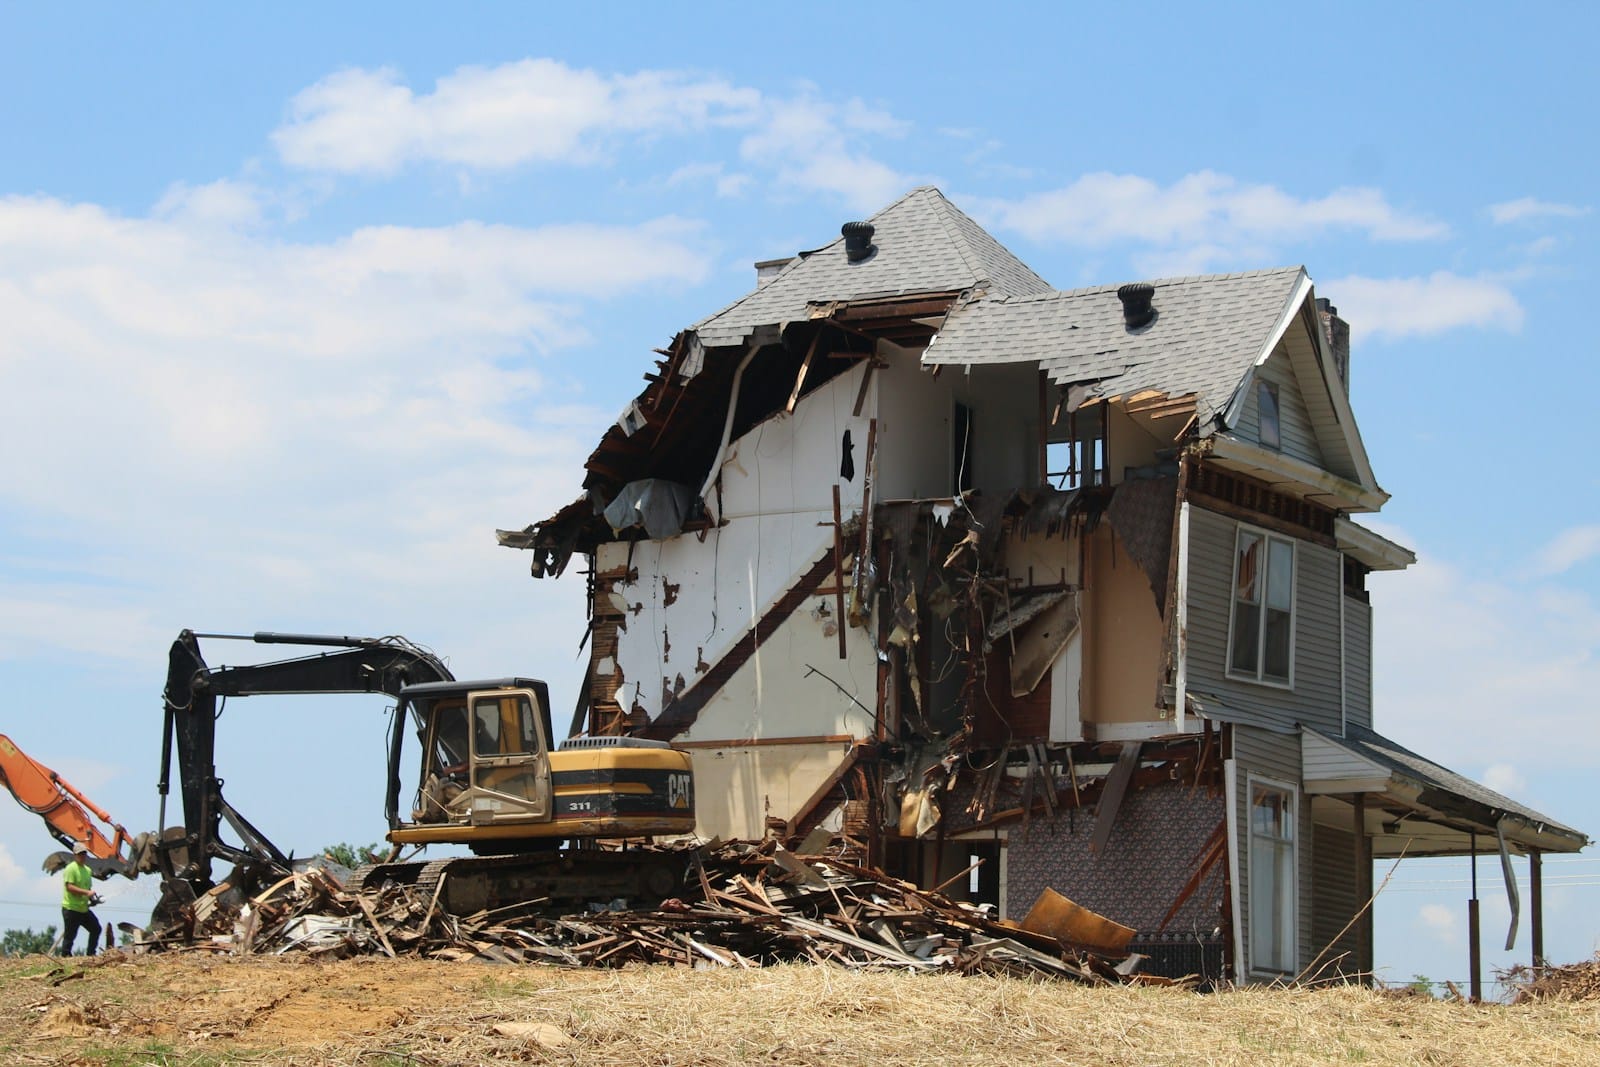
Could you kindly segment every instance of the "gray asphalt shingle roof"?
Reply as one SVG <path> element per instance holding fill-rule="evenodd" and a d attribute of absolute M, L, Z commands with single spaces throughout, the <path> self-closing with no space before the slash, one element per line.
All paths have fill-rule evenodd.
<path fill-rule="evenodd" d="M 1052 292 L 1048 284 L 932 186 L 916 189 L 871 217 L 877 253 L 861 263 L 848 263 L 842 238 L 793 261 L 770 282 L 692 327 L 707 347 L 741 344 L 755 327 L 778 325 L 808 318 L 808 303 L 984 288 L 992 295 L 1020 296 Z"/>
<path fill-rule="evenodd" d="M 1416 753 L 1377 732 L 1352 724 L 1346 728 L 1345 736 L 1341 738 L 1313 728 L 1306 727 L 1327 740 L 1361 756 L 1386 769 L 1425 787 L 1432 787 L 1476 803 L 1494 812 L 1505 813 L 1577 841 L 1587 841 L 1586 835 Z"/>
<path fill-rule="evenodd" d="M 1151 389 L 1176 398 L 1195 393 L 1202 424 L 1224 408 L 1286 310 L 1305 273 L 1299 266 L 1241 273 L 1171 278 L 1153 281 L 1156 319 L 1146 327 L 1130 331 L 1125 325 L 1116 285 L 972 301 L 953 309 L 923 357 L 924 366 L 1037 361 L 1056 383 L 1104 382 L 1091 395 L 1131 395 Z"/>

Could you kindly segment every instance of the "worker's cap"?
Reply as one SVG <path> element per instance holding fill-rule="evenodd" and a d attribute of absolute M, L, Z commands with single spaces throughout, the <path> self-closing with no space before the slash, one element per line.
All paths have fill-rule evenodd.
<path fill-rule="evenodd" d="M 74 848 L 74 855 L 79 856 L 88 855 L 89 851 L 87 844 L 83 842 L 76 842 Z"/>

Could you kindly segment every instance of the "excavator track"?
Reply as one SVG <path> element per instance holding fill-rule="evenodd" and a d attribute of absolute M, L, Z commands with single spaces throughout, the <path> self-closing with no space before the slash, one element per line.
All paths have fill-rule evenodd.
<path fill-rule="evenodd" d="M 566 913 L 597 905 L 612 908 L 652 906 L 678 893 L 690 864 L 687 852 L 573 850 L 564 852 L 532 853 L 504 856 L 451 858 L 421 863 L 388 863 L 362 867 L 352 876 L 351 884 L 373 890 L 388 882 L 411 887 L 416 894 L 438 903 L 444 913 L 464 917 L 481 912 L 520 908 L 533 912 Z"/>

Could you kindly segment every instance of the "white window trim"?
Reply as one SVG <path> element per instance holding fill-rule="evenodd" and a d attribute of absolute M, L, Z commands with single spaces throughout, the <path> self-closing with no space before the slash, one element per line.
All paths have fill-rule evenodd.
<path fill-rule="evenodd" d="M 1246 523 L 1237 523 L 1232 555 L 1231 577 L 1228 589 L 1228 634 L 1224 665 L 1225 676 L 1231 679 L 1276 689 L 1294 690 L 1295 684 L 1298 602 L 1301 583 L 1299 572 L 1302 553 L 1297 539 Z M 1239 542 L 1245 532 L 1263 538 L 1269 556 L 1270 542 L 1275 541 L 1289 545 L 1292 553 L 1292 580 L 1289 628 L 1289 671 L 1287 681 L 1273 678 L 1264 675 L 1265 647 L 1265 593 L 1262 597 L 1262 618 L 1258 630 L 1258 642 L 1257 671 L 1253 674 L 1236 671 L 1233 666 L 1233 656 L 1235 636 L 1234 615 L 1238 586 Z M 1262 575 L 1266 574 L 1266 561 L 1264 557 Z"/>
<path fill-rule="evenodd" d="M 1253 865 L 1255 861 L 1253 819 L 1254 793 L 1258 786 L 1279 791 L 1290 797 L 1291 855 L 1291 884 L 1288 899 L 1289 908 L 1288 927 L 1290 934 L 1290 967 L 1283 971 L 1257 965 L 1255 938 L 1247 937 L 1250 976 L 1269 980 L 1299 973 L 1299 893 L 1301 882 L 1301 863 L 1300 791 L 1295 784 L 1247 773 L 1245 796 L 1245 838 L 1246 876 L 1253 888 Z M 1258 903 L 1252 891 L 1248 897 L 1250 917 L 1254 915 Z M 1245 929 L 1249 931 L 1253 925 L 1247 917 Z"/>

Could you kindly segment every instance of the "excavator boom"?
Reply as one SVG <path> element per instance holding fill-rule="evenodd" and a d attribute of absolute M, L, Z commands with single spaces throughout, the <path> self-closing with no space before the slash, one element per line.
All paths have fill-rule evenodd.
<path fill-rule="evenodd" d="M 97 878 L 104 878 L 114 873 L 130 878 L 139 873 L 137 863 L 144 836 L 135 839 L 105 811 L 53 770 L 27 755 L 8 736 L 0 735 L 0 783 L 4 783 L 21 806 L 42 817 L 50 834 L 70 853 L 82 844 L 90 854 L 90 866 Z M 57 870 L 64 864 L 63 853 L 55 853 L 46 863 L 46 870 Z M 131 854 L 125 856 L 123 848 L 131 848 Z"/>
<path fill-rule="evenodd" d="M 291 861 L 224 798 L 215 763 L 215 732 L 220 703 L 228 697 L 271 694 L 380 693 L 396 696 L 407 684 L 453 680 L 446 665 L 431 653 L 399 637 L 374 638 L 259 632 L 250 635 L 200 634 L 185 629 L 171 646 L 165 694 L 164 744 L 159 789 L 164 807 L 169 789 L 174 748 L 177 755 L 184 833 L 164 835 L 157 847 L 165 873 L 202 893 L 212 885 L 211 864 L 214 857 L 271 871 L 288 871 Z M 233 667 L 208 667 L 198 645 L 201 638 L 245 640 L 260 644 L 307 646 L 338 649 L 267 663 Z M 220 835 L 223 820 L 234 830 L 243 847 L 226 844 Z"/>

